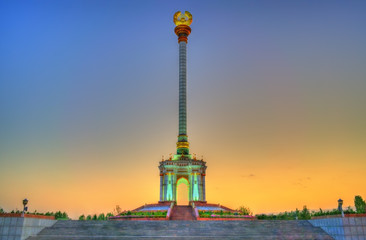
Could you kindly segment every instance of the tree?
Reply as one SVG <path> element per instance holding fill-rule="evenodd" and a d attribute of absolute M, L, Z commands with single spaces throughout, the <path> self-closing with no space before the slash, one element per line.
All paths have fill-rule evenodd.
<path fill-rule="evenodd" d="M 109 217 L 113 217 L 114 215 L 111 213 L 107 213 L 106 216 L 106 220 L 110 219 L 109 218 Z"/>
<path fill-rule="evenodd" d="M 118 215 L 122 212 L 122 209 L 118 206 L 120 205 L 116 205 L 116 207 L 114 211 L 115 211 L 117 216 Z"/>
<path fill-rule="evenodd" d="M 299 214 L 299 219 L 303 219 L 306 220 L 311 218 L 311 215 L 309 209 L 308 211 L 306 204 L 305 206 L 304 204 L 303 209 Z"/>
<path fill-rule="evenodd" d="M 79 220 L 84 221 L 85 219 L 85 215 L 81 215 L 79 218 Z"/>
<path fill-rule="evenodd" d="M 68 216 L 69 215 L 65 212 L 62 213 L 62 218 L 65 219 L 69 219 Z"/>
<path fill-rule="evenodd" d="M 0 206 L 0 213 L 4 213 L 3 207 L 2 209 Z"/>
<path fill-rule="evenodd" d="M 86 219 L 87 220 L 92 220 L 92 216 L 90 215 L 88 215 Z"/>
<path fill-rule="evenodd" d="M 358 213 L 365 213 L 366 211 L 366 204 L 364 200 L 363 200 L 361 196 L 357 195 L 356 197 L 355 195 L 354 202 L 357 214 Z"/>
<path fill-rule="evenodd" d="M 94 214 L 92 220 L 97 220 L 97 216 L 98 215 Z"/>
<path fill-rule="evenodd" d="M 105 220 L 105 216 L 104 213 L 100 213 L 102 214 L 99 214 L 98 219 L 99 220 Z"/>
<path fill-rule="evenodd" d="M 252 213 L 249 207 L 241 206 L 240 206 L 238 210 L 242 215 L 252 215 Z"/>
<path fill-rule="evenodd" d="M 55 218 L 56 220 L 62 218 L 62 214 L 61 211 L 57 211 L 55 214 Z"/>

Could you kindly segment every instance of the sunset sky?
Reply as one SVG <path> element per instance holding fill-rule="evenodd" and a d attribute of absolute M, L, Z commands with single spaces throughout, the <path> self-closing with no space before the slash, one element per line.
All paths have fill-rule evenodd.
<path fill-rule="evenodd" d="M 305 205 L 311 209 L 336 209 L 338 199 L 342 197 L 345 206 L 353 205 L 354 195 L 366 196 L 366 1 L 299 1 L 248 0 L 242 1 L 131 1 L 76 1 L 70 0 L 40 1 L 0 1 L 0 206 L 6 211 L 22 208 L 22 199 L 29 198 L 29 210 L 42 212 L 62 210 L 75 219 L 82 213 L 89 214 L 111 212 L 117 204 L 124 210 L 159 201 L 159 160 L 175 152 L 178 130 L 178 42 L 174 31 L 173 14 L 177 11 L 189 11 L 193 14 L 192 32 L 188 40 L 187 56 L 188 106 L 188 134 L 192 153 L 202 156 L 207 163 L 206 194 L 208 202 L 221 204 L 235 209 L 242 205 L 250 207 L 255 214 L 300 209 Z"/>

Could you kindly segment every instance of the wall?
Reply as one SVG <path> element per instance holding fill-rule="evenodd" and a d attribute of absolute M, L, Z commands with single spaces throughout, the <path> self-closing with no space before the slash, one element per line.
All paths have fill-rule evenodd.
<path fill-rule="evenodd" d="M 43 219 L 33 218 L 11 217 L 0 217 L 0 240 L 24 240 L 28 237 L 37 235 L 40 231 L 47 227 L 51 226 L 57 222 L 56 220 Z"/>
<path fill-rule="evenodd" d="M 346 217 L 344 218 L 334 218 L 314 219 L 309 221 L 313 226 L 320 227 L 326 232 L 330 235 L 337 240 L 343 240 L 362 239 L 366 240 L 366 217 Z"/>

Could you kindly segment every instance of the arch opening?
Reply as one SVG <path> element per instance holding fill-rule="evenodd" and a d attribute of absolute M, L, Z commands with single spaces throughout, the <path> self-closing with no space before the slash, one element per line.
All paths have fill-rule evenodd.
<path fill-rule="evenodd" d="M 177 180 L 177 201 L 177 205 L 189 205 L 189 183 L 187 179 L 183 177 L 182 177 Z"/>

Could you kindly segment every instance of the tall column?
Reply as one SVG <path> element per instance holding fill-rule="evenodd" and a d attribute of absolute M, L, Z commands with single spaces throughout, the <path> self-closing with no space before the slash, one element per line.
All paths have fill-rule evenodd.
<path fill-rule="evenodd" d="M 187 68 L 186 64 L 187 60 L 187 45 L 188 37 L 191 32 L 191 28 L 189 26 L 192 21 L 192 15 L 187 11 L 183 14 L 180 12 L 175 13 L 173 20 L 176 25 L 175 32 L 178 37 L 179 49 L 179 132 L 177 146 L 177 155 L 185 155 L 189 154 L 189 145 L 187 133 L 187 93 L 186 89 L 187 83 Z"/>
<path fill-rule="evenodd" d="M 186 90 L 187 83 L 187 79 L 186 74 L 187 70 L 186 65 L 187 60 L 186 55 L 186 49 L 187 43 L 183 41 L 182 41 L 180 42 L 179 43 L 179 136 L 186 136 L 187 134 L 187 88 Z"/>

